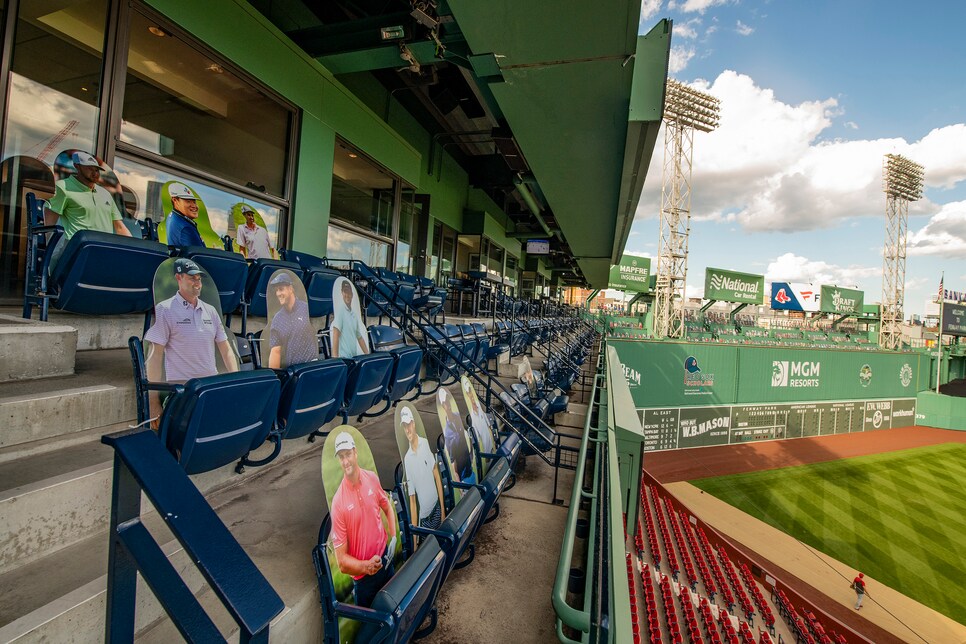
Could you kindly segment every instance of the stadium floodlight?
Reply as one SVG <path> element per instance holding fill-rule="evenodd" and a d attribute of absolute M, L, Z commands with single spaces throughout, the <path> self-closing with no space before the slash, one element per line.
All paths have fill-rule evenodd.
<path fill-rule="evenodd" d="M 882 348 L 893 350 L 901 349 L 901 336 L 903 319 L 906 248 L 908 225 L 908 203 L 922 198 L 924 167 L 900 155 L 886 154 L 883 163 L 883 188 L 887 198 L 886 207 L 886 237 L 884 250 L 882 314 L 879 341 Z"/>
<path fill-rule="evenodd" d="M 665 140 L 659 244 L 656 279 L 655 330 L 658 337 L 682 338 L 685 334 L 684 309 L 690 220 L 693 141 L 695 131 L 710 132 L 718 127 L 720 115 L 720 100 L 709 94 L 701 92 L 671 79 L 667 79 L 664 114 Z"/>

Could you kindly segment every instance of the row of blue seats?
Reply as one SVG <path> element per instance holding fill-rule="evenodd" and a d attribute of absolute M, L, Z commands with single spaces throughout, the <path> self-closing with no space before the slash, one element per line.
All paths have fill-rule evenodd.
<path fill-rule="evenodd" d="M 196 473 L 237 461 L 240 465 L 263 465 L 278 456 L 282 440 L 320 436 L 323 427 L 339 415 L 346 423 L 349 417 L 381 414 L 408 395 L 412 399 L 420 394 L 419 376 L 423 355 L 419 347 L 406 344 L 399 329 L 377 326 L 369 329 L 373 352 L 350 359 L 321 356 L 320 360 L 289 366 L 283 370 L 259 369 L 255 358 L 243 371 L 194 379 L 182 384 L 155 383 L 147 380 L 141 340 L 135 337 L 129 340 L 135 376 L 139 424 L 149 421 L 149 396 L 151 391 L 164 391 L 171 394 L 159 421 L 160 436 L 188 473 Z M 247 455 L 266 441 L 274 442 L 275 448 L 267 458 L 254 462 Z M 232 422 L 216 420 L 228 407 L 245 411 L 234 416 L 235 428 L 224 429 Z M 384 406 L 375 413 L 366 413 L 381 402 Z"/>
<path fill-rule="evenodd" d="M 350 618 L 363 624 L 353 640 L 357 642 L 404 642 L 426 636 L 435 628 L 437 618 L 436 597 L 452 570 L 470 565 L 475 556 L 475 539 L 482 525 L 498 518 L 500 494 L 512 487 L 515 481 L 512 471 L 520 453 L 520 442 L 515 434 L 503 435 L 495 453 L 482 453 L 475 432 L 470 432 L 473 454 L 479 472 L 487 472 L 478 484 L 466 484 L 455 480 L 444 457 L 445 443 L 442 433 L 437 439 L 437 465 L 443 486 L 446 517 L 437 529 L 421 528 L 410 514 L 403 485 L 402 463 L 395 467 L 395 487 L 390 491 L 401 531 L 404 563 L 376 595 L 371 606 L 364 607 L 338 600 L 326 550 L 332 519 L 327 515 L 321 525 L 317 543 L 312 552 L 318 582 L 323 618 L 323 641 L 327 644 L 337 644 L 343 641 L 339 618 Z"/>

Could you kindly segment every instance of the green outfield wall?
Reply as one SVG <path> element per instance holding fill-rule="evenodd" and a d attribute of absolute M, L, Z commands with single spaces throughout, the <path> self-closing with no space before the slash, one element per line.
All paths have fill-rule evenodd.
<path fill-rule="evenodd" d="M 966 431 L 966 398 L 939 394 L 932 391 L 922 391 L 917 398 L 916 424 L 929 427 Z"/>
<path fill-rule="evenodd" d="M 645 431 L 645 451 L 682 448 L 858 432 L 916 425 L 916 396 L 928 384 L 928 359 L 916 353 L 903 353 L 718 345 L 696 343 L 612 340 Z"/>

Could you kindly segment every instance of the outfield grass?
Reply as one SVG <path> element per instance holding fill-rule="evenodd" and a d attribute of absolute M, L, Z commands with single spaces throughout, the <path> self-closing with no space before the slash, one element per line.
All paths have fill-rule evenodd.
<path fill-rule="evenodd" d="M 966 623 L 966 444 L 945 444 L 810 465 L 696 480 L 692 484 L 848 565 L 862 571 L 886 585 L 962 623 Z M 868 597 L 875 598 L 874 584 Z"/>

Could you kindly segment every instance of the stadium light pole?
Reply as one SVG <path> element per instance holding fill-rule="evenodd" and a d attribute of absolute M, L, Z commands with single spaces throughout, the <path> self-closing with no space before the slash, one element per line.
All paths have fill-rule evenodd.
<path fill-rule="evenodd" d="M 906 260 L 906 248 L 908 224 L 908 206 L 910 202 L 919 200 L 922 196 L 924 167 L 900 155 L 886 154 L 883 163 L 883 188 L 886 195 L 886 237 L 884 251 L 882 312 L 879 339 L 880 348 L 898 350 L 901 346 L 904 299 L 904 287 Z"/>
<path fill-rule="evenodd" d="M 688 241 L 690 230 L 691 187 L 694 131 L 710 132 L 718 127 L 720 114 L 720 100 L 709 94 L 701 92 L 669 78 L 666 83 L 666 95 L 664 112 L 665 138 L 659 245 L 656 279 L 655 316 L 655 334 L 659 337 L 680 338 L 685 336 L 684 309 L 687 271 Z"/>

